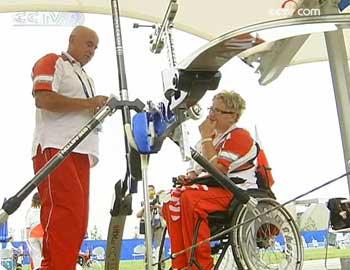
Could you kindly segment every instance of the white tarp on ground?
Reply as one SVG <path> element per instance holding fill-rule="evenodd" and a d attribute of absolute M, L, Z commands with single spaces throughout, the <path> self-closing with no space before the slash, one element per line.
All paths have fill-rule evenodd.
<path fill-rule="evenodd" d="M 179 8 L 175 21 L 176 28 L 193 34 L 209 40 L 229 31 L 253 24 L 277 19 L 290 16 L 293 11 L 304 0 L 280 0 L 246 1 L 220 0 L 215 1 L 207 0 L 178 0 Z M 111 2 L 108 0 L 0 0 L 0 12 L 37 11 L 57 11 L 80 12 L 107 14 L 111 14 Z M 159 23 L 162 19 L 169 2 L 168 0 L 119 0 L 119 4 L 122 16 L 125 16 Z M 328 59 L 322 48 L 320 51 L 320 44 L 317 40 L 314 42 L 310 42 L 305 51 L 297 55 L 298 59 L 293 60 L 294 64 Z M 313 9 L 311 4 L 309 8 L 304 15 L 312 14 Z M 306 4 L 313 3 L 316 0 L 306 0 Z"/>

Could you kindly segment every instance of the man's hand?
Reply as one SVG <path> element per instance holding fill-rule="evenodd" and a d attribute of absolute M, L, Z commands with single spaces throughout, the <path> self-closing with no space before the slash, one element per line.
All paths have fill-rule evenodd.
<path fill-rule="evenodd" d="M 93 114 L 96 114 L 106 103 L 108 99 L 108 97 L 100 95 L 99 95 L 92 98 L 90 98 L 91 108 L 91 109 L 93 112 Z"/>
<path fill-rule="evenodd" d="M 87 110 L 96 113 L 107 101 L 108 97 L 104 96 L 97 96 L 89 99 L 83 98 L 73 98 L 62 95 L 55 92 L 47 90 L 48 91 L 35 91 L 35 103 L 38 109 L 43 109 L 48 111 L 57 112 L 78 112 L 83 110 Z"/>

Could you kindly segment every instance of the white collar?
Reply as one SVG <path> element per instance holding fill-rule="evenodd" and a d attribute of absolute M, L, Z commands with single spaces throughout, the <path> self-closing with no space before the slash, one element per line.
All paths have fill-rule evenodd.
<path fill-rule="evenodd" d="M 81 67 L 80 63 L 76 60 L 67 52 L 62 52 L 62 55 L 66 57 L 68 61 L 72 64 L 76 64 Z"/>
<path fill-rule="evenodd" d="M 224 138 L 233 130 L 237 128 L 236 124 L 233 124 L 232 126 L 228 128 L 225 132 L 215 137 L 213 141 L 213 145 L 216 146 L 221 142 L 223 138 Z"/>

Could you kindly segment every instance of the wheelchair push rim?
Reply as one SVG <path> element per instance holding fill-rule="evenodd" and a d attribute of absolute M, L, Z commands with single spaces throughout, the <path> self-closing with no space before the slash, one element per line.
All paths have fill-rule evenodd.
<path fill-rule="evenodd" d="M 239 227 L 231 232 L 232 246 L 232 250 L 237 264 L 241 269 L 258 270 L 297 270 L 302 269 L 303 257 L 303 248 L 298 228 L 292 216 L 283 206 L 273 211 Z M 246 206 L 240 206 L 233 218 L 233 225 L 241 224 L 255 216 Z M 257 210 L 261 213 L 265 212 L 279 205 L 275 200 L 268 198 L 257 198 L 258 202 Z"/>

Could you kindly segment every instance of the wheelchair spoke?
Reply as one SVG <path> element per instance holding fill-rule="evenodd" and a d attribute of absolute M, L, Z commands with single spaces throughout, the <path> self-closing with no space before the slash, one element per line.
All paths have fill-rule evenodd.
<path fill-rule="evenodd" d="M 232 236 L 233 242 L 232 247 L 234 255 L 241 269 L 258 270 L 262 269 L 271 270 L 298 270 L 302 268 L 303 252 L 301 242 L 297 226 L 288 211 L 284 208 L 279 208 L 249 223 L 242 225 L 232 232 Z M 259 198 L 258 209 L 261 214 L 273 208 L 279 204 L 275 201 L 267 198 Z M 246 208 L 241 208 L 238 214 L 236 214 L 233 221 L 233 225 L 239 224 L 255 216 Z"/>

